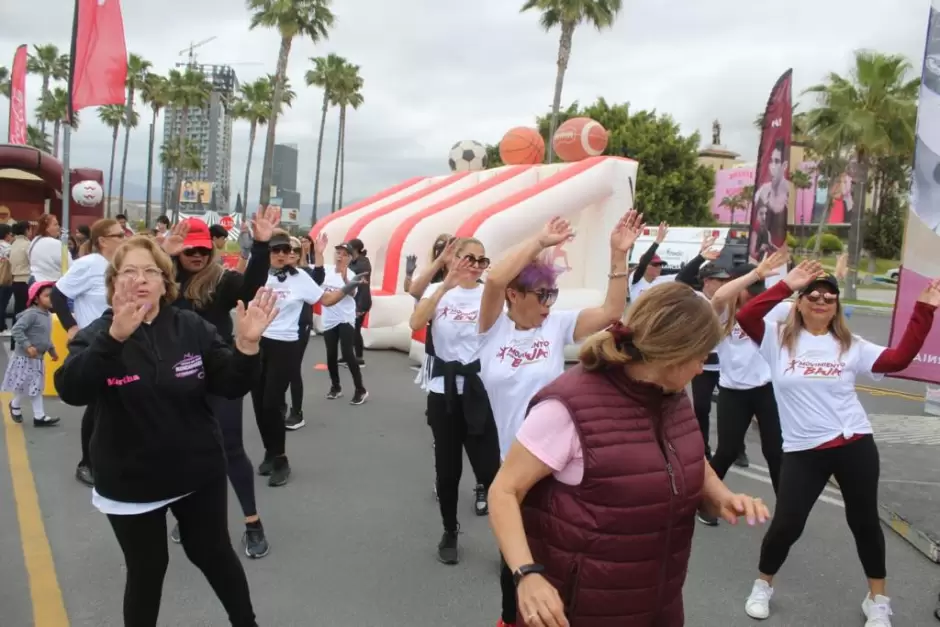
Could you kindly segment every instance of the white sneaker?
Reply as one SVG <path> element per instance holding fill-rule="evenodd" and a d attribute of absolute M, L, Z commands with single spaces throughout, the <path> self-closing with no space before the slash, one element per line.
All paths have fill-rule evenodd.
<path fill-rule="evenodd" d="M 754 583 L 750 594 L 746 601 L 745 610 L 749 617 L 760 620 L 767 619 L 770 615 L 770 611 L 769 604 L 774 591 L 765 580 L 757 579 Z"/>
<path fill-rule="evenodd" d="M 890 599 L 882 595 L 876 595 L 873 600 L 870 595 L 867 595 L 862 604 L 862 611 L 866 618 L 865 627 L 891 627 L 890 617 L 892 613 L 890 606 Z"/>

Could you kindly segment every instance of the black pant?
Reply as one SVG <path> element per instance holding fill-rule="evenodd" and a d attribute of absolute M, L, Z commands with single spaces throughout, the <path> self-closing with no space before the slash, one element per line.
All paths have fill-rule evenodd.
<path fill-rule="evenodd" d="M 13 296 L 12 284 L 8 286 L 0 286 L 0 331 L 4 331 L 8 328 L 7 321 L 7 310 L 10 300 Z"/>
<path fill-rule="evenodd" d="M 167 527 L 166 513 L 169 508 L 179 522 L 182 545 L 189 560 L 201 570 L 223 605 L 234 627 L 257 627 L 247 580 L 241 563 L 232 546 L 227 527 L 227 485 L 222 477 L 211 484 L 165 507 L 144 514 L 128 516 L 107 515 L 124 556 L 127 571 L 124 595 L 124 627 L 156 627 L 158 618 L 164 578 L 168 564 Z"/>
<path fill-rule="evenodd" d="M 880 458 L 873 436 L 867 435 L 858 440 L 836 448 L 785 453 L 783 457 L 780 485 L 773 517 L 762 543 L 759 566 L 760 572 L 766 575 L 775 575 L 784 562 L 790 549 L 802 533 L 808 516 L 831 476 L 835 476 L 844 500 L 846 520 L 855 540 L 856 548 L 866 576 L 871 579 L 886 579 L 885 541 L 878 510 L 878 486 L 880 470 Z"/>
<path fill-rule="evenodd" d="M 709 371 L 705 370 L 693 378 L 691 384 L 693 407 L 704 441 L 707 459 L 711 457 L 711 449 L 709 445 L 710 433 L 710 415 L 714 392 L 718 385 L 720 372 L 716 371 Z"/>
<path fill-rule="evenodd" d="M 93 412 L 91 406 L 86 406 L 85 410 L 82 417 L 81 426 L 81 441 L 82 457 L 79 466 L 83 466 L 90 467 L 90 444 L 93 434 L 95 425 Z"/>
<path fill-rule="evenodd" d="M 355 327 L 354 346 L 354 351 L 357 359 L 362 361 L 364 352 L 364 345 L 362 335 L 362 328 L 364 319 L 368 312 L 357 312 Z"/>
<path fill-rule="evenodd" d="M 28 282 L 13 282 L 11 288 L 14 301 L 13 321 L 15 322 L 17 316 L 26 309 L 26 304 L 28 297 Z M 15 343 L 11 337 L 10 343 L 11 349 L 15 348 Z"/>
<path fill-rule="evenodd" d="M 285 394 L 291 378 L 299 367 L 301 351 L 300 341 L 283 341 L 261 338 L 261 349 L 262 371 L 259 381 L 251 392 L 252 404 L 260 434 L 266 451 L 265 456 L 268 459 L 285 455 L 286 439 L 286 431 L 282 412 Z"/>
<path fill-rule="evenodd" d="M 746 390 L 736 390 L 720 387 L 717 414 L 719 439 L 717 449 L 710 461 L 715 473 L 723 479 L 743 447 L 747 431 L 755 415 L 758 421 L 762 453 L 767 463 L 770 476 L 775 493 L 779 490 L 780 464 L 782 452 L 782 438 L 779 415 L 772 385 L 769 383 L 763 386 Z"/>
<path fill-rule="evenodd" d="M 255 497 L 254 474 L 252 464 L 244 448 L 243 439 L 243 398 L 233 400 L 218 396 L 209 395 L 208 400 L 220 427 L 227 463 L 228 477 L 241 506 L 244 516 L 249 517 L 257 515 L 257 509 Z"/>
<path fill-rule="evenodd" d="M 513 579 L 513 575 L 505 561 L 502 555 L 500 557 L 500 583 L 502 607 L 501 612 L 502 621 L 507 625 L 514 625 L 517 620 L 518 607 L 517 600 L 517 590 Z"/>
<path fill-rule="evenodd" d="M 356 391 L 364 391 L 360 367 L 357 359 L 354 354 L 354 346 L 355 328 L 350 323 L 342 323 L 324 332 L 324 341 L 326 349 L 328 370 L 333 388 L 340 388 L 341 384 L 339 376 L 339 351 L 341 351 L 344 360 L 352 376 Z"/>
<path fill-rule="evenodd" d="M 461 401 L 454 403 L 453 412 L 448 411 L 445 395 L 432 392 L 428 394 L 428 418 L 433 434 L 439 505 L 445 530 L 455 533 L 458 529 L 457 511 L 459 484 L 462 474 L 463 452 L 464 447 L 478 481 L 488 490 L 500 466 L 500 450 L 495 422 L 490 417 L 481 435 L 469 435 Z"/>
<path fill-rule="evenodd" d="M 290 381 L 290 392 L 292 409 L 295 411 L 301 410 L 303 406 L 304 386 L 303 381 L 303 359 L 310 337 L 310 327 L 302 327 L 300 331 L 300 356 L 297 369 Z"/>

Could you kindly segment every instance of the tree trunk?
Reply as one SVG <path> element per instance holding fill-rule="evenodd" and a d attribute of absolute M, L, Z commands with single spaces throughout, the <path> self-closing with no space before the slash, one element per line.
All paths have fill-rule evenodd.
<path fill-rule="evenodd" d="M 319 187 L 321 169 L 322 155 L 325 126 L 329 103 L 329 94 L 325 88 L 324 93 L 320 128 L 318 142 L 314 189 L 313 204 L 313 214 L 314 222 L 316 222 Z"/>
<path fill-rule="evenodd" d="M 340 114 L 340 127 L 338 130 L 337 149 L 333 182 L 333 189 L 331 209 L 331 213 L 334 213 L 337 209 L 337 198 L 340 162 L 342 146 L 342 135 L 341 131 L 342 111 L 341 107 Z"/>
<path fill-rule="evenodd" d="M 260 206 L 267 206 L 270 200 L 270 189 L 273 172 L 273 155 L 276 136 L 276 128 L 278 116 L 283 96 L 283 89 L 292 42 L 291 37 L 282 37 L 280 47 L 275 75 L 276 79 L 272 103 L 271 118 L 268 122 L 264 153 L 260 195 Z M 248 201 L 246 197 L 245 201 L 246 205 Z"/>
<path fill-rule="evenodd" d="M 42 84 L 41 98 L 44 100 L 49 94 L 50 75 L 43 75 Z M 40 119 L 40 130 L 43 137 L 47 136 L 46 135 L 46 119 Z"/>
<path fill-rule="evenodd" d="M 125 133 L 122 162 L 120 184 L 119 213 L 124 214 L 124 195 L 126 171 L 129 147 L 129 141 L 131 129 L 130 120 L 133 114 L 134 96 L 134 89 L 128 89 L 127 104 L 125 114 Z"/>
<path fill-rule="evenodd" d="M 346 113 L 346 108 L 345 106 L 341 108 L 340 117 L 340 163 L 339 186 L 339 196 L 338 205 L 341 209 L 343 205 L 344 176 L 345 164 L 345 135 Z"/>
<path fill-rule="evenodd" d="M 846 280 L 846 299 L 851 300 L 857 300 L 858 264 L 861 250 L 862 232 L 862 221 L 865 211 L 866 197 L 869 169 L 867 161 L 863 158 L 859 158 L 857 171 L 859 175 L 857 186 L 858 191 L 849 232 L 849 245 L 848 272 Z"/>
<path fill-rule="evenodd" d="M 561 26 L 557 63 L 557 68 L 548 138 L 547 137 L 548 163 L 552 163 L 554 155 L 553 146 L 553 138 L 557 125 L 557 117 L 560 107 L 565 74 L 570 58 L 573 35 L 576 26 L 575 22 L 564 22 Z"/>
<path fill-rule="evenodd" d="M 250 124 L 249 147 L 245 173 L 242 210 L 243 223 L 247 222 L 247 213 L 249 182 L 250 173 L 253 150 L 253 146 L 256 138 L 257 122 L 256 120 L 252 119 Z"/>
<path fill-rule="evenodd" d="M 152 122 L 149 131 L 147 174 L 145 210 L 145 221 L 148 228 L 152 225 L 151 221 L 152 217 L 151 209 L 152 193 L 151 189 L 153 172 L 153 165 L 155 142 L 155 129 L 157 118 L 157 111 L 153 110 Z"/>
<path fill-rule="evenodd" d="M 179 220 L 180 206 L 180 199 L 182 192 L 184 151 L 186 134 L 188 122 L 189 108 L 187 104 L 182 110 L 179 137 L 179 148 L 178 161 L 176 169 L 176 183 L 175 198 L 173 198 L 174 212 L 174 217 L 173 222 L 175 223 Z"/>
<path fill-rule="evenodd" d="M 112 214 L 111 213 L 112 191 L 113 187 L 113 179 L 119 126 L 115 126 L 113 129 L 112 138 L 112 145 L 110 165 L 108 185 L 108 191 L 107 212 L 106 217 L 110 218 Z"/>
<path fill-rule="evenodd" d="M 59 147 L 60 137 L 61 123 L 58 119 L 54 122 L 53 139 L 53 156 L 58 158 L 59 154 Z"/>

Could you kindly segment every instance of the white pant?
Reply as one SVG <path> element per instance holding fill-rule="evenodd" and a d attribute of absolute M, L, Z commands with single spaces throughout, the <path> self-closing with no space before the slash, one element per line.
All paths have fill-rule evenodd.
<path fill-rule="evenodd" d="M 24 394 L 15 394 L 11 402 L 11 407 L 17 410 L 21 409 L 24 396 L 29 399 L 32 406 L 34 419 L 40 419 L 45 416 L 44 409 L 43 397 L 41 394 L 34 396 L 27 396 Z"/>

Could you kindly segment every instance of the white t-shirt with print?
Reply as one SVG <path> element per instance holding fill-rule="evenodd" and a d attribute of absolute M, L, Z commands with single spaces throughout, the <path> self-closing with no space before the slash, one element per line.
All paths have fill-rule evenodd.
<path fill-rule="evenodd" d="M 670 275 L 661 275 L 652 281 L 648 281 L 644 278 L 640 278 L 636 283 L 631 283 L 629 289 L 631 303 L 636 301 L 640 296 L 644 292 L 652 287 L 665 283 L 674 281 L 677 275 L 672 274 Z M 632 277 L 628 280 L 632 281 Z"/>
<path fill-rule="evenodd" d="M 49 236 L 33 239 L 28 250 L 28 257 L 30 265 L 30 273 L 37 282 L 46 281 L 56 281 L 62 277 L 62 254 L 63 246 L 60 240 Z M 66 264 L 71 265 L 71 257 L 66 253 Z"/>
<path fill-rule="evenodd" d="M 313 305 L 320 301 L 324 292 L 322 288 L 305 272 L 299 270 L 296 274 L 288 275 L 283 282 L 273 275 L 268 276 L 266 287 L 271 288 L 277 297 L 278 314 L 265 331 L 262 336 L 268 339 L 289 342 L 299 340 L 299 320 L 304 304 Z"/>
<path fill-rule="evenodd" d="M 884 375 L 871 373 L 871 368 L 885 349 L 858 336 L 854 336 L 851 348 L 842 355 L 839 343 L 832 334 L 815 336 L 804 330 L 799 335 L 792 356 L 786 348 L 781 346 L 779 330 L 767 326 L 759 351 L 771 366 L 773 386 L 780 416 L 784 452 L 810 450 L 841 436 L 848 438 L 855 435 L 872 433 L 871 424 L 855 390 L 856 377 L 860 374 L 879 380 Z"/>
<path fill-rule="evenodd" d="M 476 288 L 466 289 L 458 286 L 448 291 L 438 303 L 431 321 L 431 331 L 433 344 L 436 356 L 444 362 L 457 361 L 466 364 L 476 360 L 481 338 L 477 330 L 477 325 L 484 285 L 480 284 Z M 444 378 L 439 376 L 428 378 L 427 387 L 429 392 L 444 394 Z M 442 284 L 436 283 L 428 286 L 421 300 L 431 297 Z M 463 392 L 463 376 L 457 376 L 456 381 L 458 394 Z"/>
<path fill-rule="evenodd" d="M 538 391 L 563 373 L 565 364 L 564 349 L 566 345 L 574 343 L 574 333 L 580 311 L 552 311 L 541 326 L 533 329 L 523 330 L 517 329 L 506 313 L 502 313 L 491 329 L 482 335 L 479 356 L 482 366 L 481 376 L 489 397 L 499 436 L 501 456 L 504 460 L 524 421 L 529 402 Z"/>
<path fill-rule="evenodd" d="M 770 366 L 761 354 L 758 346 L 741 328 L 736 321 L 730 334 L 721 341 L 716 350 L 719 357 L 719 387 L 735 390 L 745 390 L 757 388 L 770 382 L 772 377 Z M 787 318 L 793 305 L 787 301 L 777 305 L 765 316 L 764 321 L 767 332 L 772 332 L 778 328 L 778 324 Z M 718 316 L 723 327 L 727 320 L 727 310 Z"/>
<path fill-rule="evenodd" d="M 323 307 L 321 317 L 324 331 L 334 328 L 340 324 L 345 323 L 355 325 L 356 319 L 356 303 L 353 295 L 347 295 L 334 305 Z M 340 291 L 345 285 L 348 279 L 355 275 L 347 268 L 344 275 L 337 272 L 335 266 L 324 266 L 325 277 L 322 286 L 324 292 Z"/>
<path fill-rule="evenodd" d="M 97 253 L 91 253 L 74 261 L 65 275 L 56 282 L 56 288 L 65 296 L 74 301 L 74 308 L 73 315 L 79 328 L 84 328 L 99 317 L 109 308 L 105 280 L 105 275 L 109 262 L 101 255 Z"/>

